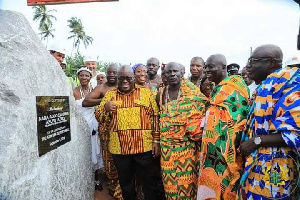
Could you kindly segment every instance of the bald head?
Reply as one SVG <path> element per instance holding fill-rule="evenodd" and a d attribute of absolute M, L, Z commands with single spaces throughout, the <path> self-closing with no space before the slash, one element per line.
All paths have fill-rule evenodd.
<path fill-rule="evenodd" d="M 216 54 L 209 56 L 209 57 L 206 62 L 205 69 L 206 74 L 208 79 L 213 82 L 217 85 L 225 78 L 228 76 L 227 71 L 227 66 L 226 68 L 227 62 L 225 56 L 221 54 Z"/>
<path fill-rule="evenodd" d="M 118 71 L 118 74 L 122 73 L 126 73 L 130 74 L 130 73 L 134 74 L 132 67 L 129 65 L 122 65 Z"/>
<path fill-rule="evenodd" d="M 222 54 L 216 54 L 209 56 L 210 57 L 206 60 L 209 61 L 214 61 L 214 63 L 223 65 L 227 65 L 226 57 Z"/>
<path fill-rule="evenodd" d="M 251 57 L 256 56 L 260 57 L 273 58 L 277 60 L 277 67 L 279 63 L 281 66 L 282 64 L 283 54 L 281 48 L 279 46 L 272 44 L 265 44 L 267 45 L 262 45 L 256 48 L 253 52 L 251 56 Z"/>
<path fill-rule="evenodd" d="M 262 81 L 266 79 L 268 75 L 281 68 L 282 67 L 282 63 L 283 55 L 281 48 L 276 45 L 270 44 L 265 44 L 267 45 L 262 45 L 256 48 L 251 55 L 250 59 L 249 60 L 250 63 L 246 67 L 248 74 L 249 78 L 255 81 L 256 84 L 260 84 Z"/>

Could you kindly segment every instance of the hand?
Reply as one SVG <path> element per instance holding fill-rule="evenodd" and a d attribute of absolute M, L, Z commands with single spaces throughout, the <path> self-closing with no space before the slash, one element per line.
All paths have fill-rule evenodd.
<path fill-rule="evenodd" d="M 109 112 L 117 110 L 116 109 L 116 105 L 113 101 L 109 101 L 104 105 L 106 106 L 104 106 L 106 111 Z"/>
<path fill-rule="evenodd" d="M 254 139 L 256 138 L 252 138 L 248 140 L 249 141 L 243 142 L 240 146 L 240 151 L 243 155 L 247 156 L 249 155 L 259 147 L 254 143 Z"/>
<path fill-rule="evenodd" d="M 152 153 L 154 158 L 158 157 L 160 153 L 160 144 L 156 143 L 152 143 Z"/>

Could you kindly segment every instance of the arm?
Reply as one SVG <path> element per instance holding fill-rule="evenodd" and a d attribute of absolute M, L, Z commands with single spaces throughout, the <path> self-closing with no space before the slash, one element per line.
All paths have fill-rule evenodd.
<path fill-rule="evenodd" d="M 155 157 L 159 156 L 160 152 L 160 143 L 159 145 L 160 139 L 160 135 L 159 118 L 158 113 L 159 109 L 156 102 L 155 98 L 151 95 L 150 96 L 150 106 L 152 107 L 153 113 L 152 128 L 153 132 L 153 136 L 152 151 L 153 157 Z"/>
<path fill-rule="evenodd" d="M 112 97 L 113 93 L 112 95 L 112 92 L 107 92 L 100 104 L 96 109 L 95 112 L 95 116 L 98 122 L 101 123 L 103 118 L 104 116 L 105 118 L 107 111 L 106 113 L 105 106 L 107 102 L 109 102 Z"/>
<path fill-rule="evenodd" d="M 262 135 L 260 136 L 261 140 L 261 144 L 260 145 L 256 145 L 254 142 L 255 137 L 250 139 L 247 141 L 241 144 L 240 149 L 243 155 L 247 156 L 251 154 L 252 152 L 261 147 L 286 147 L 287 145 L 282 136 L 282 134 L 276 134 L 272 135 Z"/>
<path fill-rule="evenodd" d="M 87 95 L 83 101 L 82 104 L 83 107 L 91 107 L 99 105 L 102 99 L 103 98 L 100 98 L 103 88 L 104 87 L 98 86 L 94 89 L 94 90 Z"/>
<path fill-rule="evenodd" d="M 76 100 L 80 100 L 81 99 L 80 90 L 79 92 L 78 87 L 76 87 L 73 91 L 73 95 L 75 99 Z"/>

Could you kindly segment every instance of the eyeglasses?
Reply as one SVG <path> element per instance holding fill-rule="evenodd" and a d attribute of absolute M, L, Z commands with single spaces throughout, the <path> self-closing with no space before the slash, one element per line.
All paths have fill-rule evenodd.
<path fill-rule="evenodd" d="M 121 83 L 122 82 L 125 80 L 129 82 L 131 82 L 133 79 L 133 77 L 127 77 L 129 76 L 125 77 L 121 76 L 122 77 L 118 77 L 118 79 Z"/>
<path fill-rule="evenodd" d="M 261 61 L 270 59 L 270 60 L 274 62 L 275 61 L 276 61 L 278 60 L 272 57 L 260 57 L 256 58 L 250 57 L 248 60 L 249 64 L 251 65 Z"/>

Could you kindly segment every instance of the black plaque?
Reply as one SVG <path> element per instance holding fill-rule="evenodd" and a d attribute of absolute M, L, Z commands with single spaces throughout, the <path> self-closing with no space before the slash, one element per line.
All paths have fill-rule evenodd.
<path fill-rule="evenodd" d="M 69 96 L 36 96 L 37 120 L 37 129 L 38 143 L 39 157 L 55 149 L 71 140 L 70 121 Z"/>

